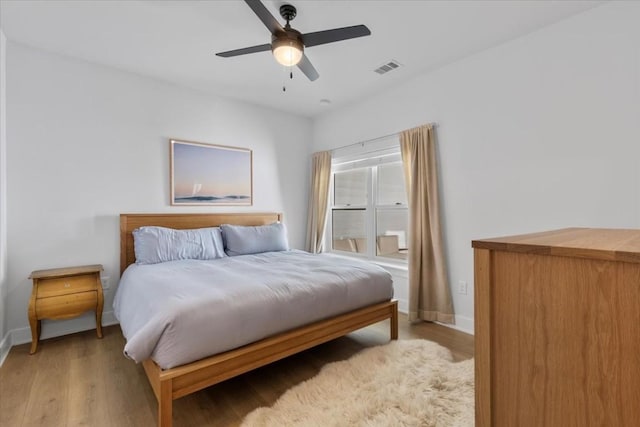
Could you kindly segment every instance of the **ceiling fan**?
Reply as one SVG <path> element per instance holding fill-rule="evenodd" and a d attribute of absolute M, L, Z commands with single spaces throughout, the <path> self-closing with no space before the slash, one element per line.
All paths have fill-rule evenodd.
<path fill-rule="evenodd" d="M 231 57 L 271 50 L 274 56 L 279 63 L 286 66 L 297 66 L 312 82 L 320 76 L 304 53 L 304 48 L 370 35 L 370 30 L 364 25 L 359 25 L 303 34 L 291 27 L 289 22 L 295 18 L 297 11 L 293 5 L 285 4 L 279 7 L 280 14 L 286 21 L 284 28 L 267 9 L 260 0 L 244 0 L 272 34 L 271 43 L 223 52 L 215 54 L 221 57 Z"/>

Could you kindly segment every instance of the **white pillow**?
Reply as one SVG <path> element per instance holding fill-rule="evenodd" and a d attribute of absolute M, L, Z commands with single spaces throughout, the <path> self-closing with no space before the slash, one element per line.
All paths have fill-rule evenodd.
<path fill-rule="evenodd" d="M 285 251 L 289 250 L 286 227 L 281 222 L 268 225 L 260 226 L 241 226 L 224 224 L 220 226 L 223 236 L 227 255 L 231 256 L 251 254 L 274 251 Z"/>
<path fill-rule="evenodd" d="M 136 264 L 152 264 L 176 260 L 189 259 L 208 260 L 226 257 L 220 229 L 216 227 L 182 230 L 177 230 L 169 228 L 152 226 L 146 226 L 133 230 L 134 245 Z"/>

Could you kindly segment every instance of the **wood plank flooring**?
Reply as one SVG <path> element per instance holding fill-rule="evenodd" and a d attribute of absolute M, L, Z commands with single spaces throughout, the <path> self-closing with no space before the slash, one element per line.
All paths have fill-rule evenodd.
<path fill-rule="evenodd" d="M 152 427 L 156 425 L 156 401 L 142 367 L 122 356 L 124 340 L 118 326 L 103 328 L 104 336 L 102 340 L 96 339 L 94 330 L 41 341 L 36 354 L 29 356 L 29 344 L 13 347 L 0 370 L 0 425 L 9 427 L 32 426 Z M 346 359 L 364 348 L 386 343 L 389 339 L 387 320 L 364 329 L 174 401 L 174 427 L 221 426 L 237 426 L 248 413 L 258 407 L 271 405 L 289 388 L 314 376 L 327 363 Z M 400 315 L 400 339 L 422 338 L 437 342 L 451 350 L 457 361 L 473 357 L 473 336 L 432 323 L 409 324 L 405 316 Z"/>

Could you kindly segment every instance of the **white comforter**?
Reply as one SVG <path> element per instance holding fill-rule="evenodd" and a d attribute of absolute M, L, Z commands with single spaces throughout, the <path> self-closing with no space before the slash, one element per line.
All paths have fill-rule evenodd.
<path fill-rule="evenodd" d="M 151 357 L 161 368 L 167 369 L 248 344 L 268 336 L 391 298 L 393 293 L 391 275 L 383 269 L 369 262 L 326 254 L 315 255 L 300 251 L 285 251 L 230 257 L 209 261 L 183 260 L 151 265 L 130 265 L 122 276 L 114 301 L 114 311 L 127 342 L 124 349 L 125 356 L 139 362 Z"/>

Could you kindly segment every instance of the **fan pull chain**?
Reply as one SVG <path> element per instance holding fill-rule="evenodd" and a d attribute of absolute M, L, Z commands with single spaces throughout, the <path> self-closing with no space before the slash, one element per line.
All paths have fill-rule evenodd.
<path fill-rule="evenodd" d="M 291 81 L 293 78 L 292 66 L 291 66 L 287 68 L 289 68 L 289 77 Z M 286 92 L 286 83 L 283 81 L 282 91 L 285 92 Z M 287 67 L 285 65 L 285 72 Z"/>
<path fill-rule="evenodd" d="M 282 87 L 282 91 L 285 92 L 286 92 L 286 81 L 283 77 Z M 284 71 L 286 72 L 286 66 L 283 66 Z"/>

